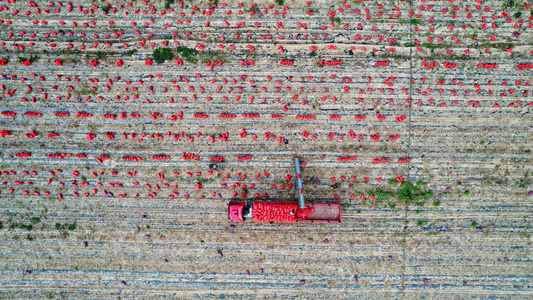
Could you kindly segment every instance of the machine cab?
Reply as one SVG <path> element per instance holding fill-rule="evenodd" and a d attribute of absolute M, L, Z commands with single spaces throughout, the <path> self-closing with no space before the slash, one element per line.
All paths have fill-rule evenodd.
<path fill-rule="evenodd" d="M 230 201 L 228 205 L 229 205 L 229 220 L 234 221 L 245 221 L 245 219 L 252 216 L 251 207 L 246 201 Z"/>

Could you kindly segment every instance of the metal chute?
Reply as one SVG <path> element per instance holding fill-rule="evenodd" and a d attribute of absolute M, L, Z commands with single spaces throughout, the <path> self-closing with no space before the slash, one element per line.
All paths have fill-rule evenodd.
<path fill-rule="evenodd" d="M 294 167 L 296 175 L 296 182 L 298 194 L 297 192 L 299 207 L 299 208 L 304 209 L 305 207 L 305 202 L 303 194 L 303 183 L 300 171 L 300 164 L 299 160 L 296 156 L 294 159 Z"/>

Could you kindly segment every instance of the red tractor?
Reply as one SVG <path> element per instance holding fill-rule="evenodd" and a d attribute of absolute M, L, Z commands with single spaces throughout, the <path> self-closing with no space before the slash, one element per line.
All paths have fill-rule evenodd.
<path fill-rule="evenodd" d="M 229 201 L 229 219 L 232 221 L 241 221 L 250 220 L 254 222 L 304 222 L 341 223 L 341 205 L 337 203 L 305 203 L 303 195 L 303 185 L 300 173 L 300 166 L 298 158 L 294 158 L 294 164 L 295 168 L 298 193 L 298 203 L 292 202 L 287 202 L 245 201 Z"/>

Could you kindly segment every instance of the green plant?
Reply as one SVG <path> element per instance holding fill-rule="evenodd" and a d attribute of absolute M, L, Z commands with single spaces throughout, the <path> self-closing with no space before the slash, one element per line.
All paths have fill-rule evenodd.
<path fill-rule="evenodd" d="M 127 51 L 126 54 L 126 55 L 131 56 L 137 52 L 137 49 L 131 49 Z"/>
<path fill-rule="evenodd" d="M 467 189 L 464 193 L 464 195 L 470 195 L 470 191 L 468 190 Z"/>
<path fill-rule="evenodd" d="M 448 45 L 444 44 L 440 44 L 428 42 L 424 42 L 426 43 L 422 43 L 422 46 L 430 49 L 445 48 L 449 47 Z"/>
<path fill-rule="evenodd" d="M 411 19 L 409 22 L 411 25 L 416 26 L 420 24 L 421 22 L 421 20 L 419 19 Z"/>
<path fill-rule="evenodd" d="M 514 0 L 509 0 L 503 3 L 503 7 L 509 8 L 513 8 L 516 4 Z"/>
<path fill-rule="evenodd" d="M 174 54 L 171 49 L 165 48 L 159 48 L 153 51 L 153 53 L 154 61 L 155 59 L 156 63 L 161 64 L 165 62 L 167 60 L 172 60 L 174 56 Z"/>
<path fill-rule="evenodd" d="M 378 189 L 372 192 L 369 193 L 371 193 L 381 201 L 382 200 L 386 201 L 387 200 L 396 196 L 394 192 L 391 192 Z"/>
<path fill-rule="evenodd" d="M 106 13 L 110 11 L 111 9 L 112 8 L 106 5 L 105 5 L 103 6 L 102 7 L 102 11 L 106 12 Z"/>
<path fill-rule="evenodd" d="M 77 226 L 76 227 L 76 222 L 73 223 L 68 225 L 67 228 L 70 232 L 71 231 L 75 230 Z"/>
<path fill-rule="evenodd" d="M 392 186 L 395 185 L 399 184 L 399 183 L 396 179 L 392 179 L 388 181 L 388 184 Z"/>
<path fill-rule="evenodd" d="M 62 230 L 69 229 L 67 230 L 72 231 L 76 229 L 77 228 L 75 220 L 74 223 L 70 224 L 67 224 L 55 223 L 55 228 L 58 230 Z"/>
<path fill-rule="evenodd" d="M 333 18 L 330 18 L 330 21 L 336 23 L 338 25 L 342 24 L 341 23 L 341 18 L 337 17 Z"/>
<path fill-rule="evenodd" d="M 99 60 L 103 57 L 103 53 L 101 51 L 97 51 L 96 55 L 96 59 Z"/>
<path fill-rule="evenodd" d="M 519 187 L 524 188 L 525 188 L 531 184 L 531 179 L 529 179 L 529 171 L 526 171 L 524 178 L 521 178 L 518 183 Z"/>
<path fill-rule="evenodd" d="M 429 198 L 432 194 L 433 193 L 429 190 L 424 191 L 418 186 L 413 185 L 411 182 L 402 182 L 401 187 L 401 189 L 397 191 L 397 196 L 400 200 L 406 204 L 410 204 L 414 202 L 415 201 L 420 201 Z"/>
<path fill-rule="evenodd" d="M 195 49 L 181 46 L 177 46 L 179 47 L 176 47 L 176 51 L 180 54 L 182 58 L 191 63 L 196 63 L 198 62 L 198 58 L 197 57 L 199 53 L 199 51 Z"/>
<path fill-rule="evenodd" d="M 474 221 L 474 222 L 471 223 L 471 226 L 476 227 L 480 225 L 478 223 Z"/>
<path fill-rule="evenodd" d="M 165 9 L 169 9 L 171 4 L 172 4 L 176 1 L 174 0 L 165 0 Z"/>
<path fill-rule="evenodd" d="M 309 56 L 312 57 L 318 56 L 316 55 L 318 54 L 314 51 L 310 52 Z"/>
<path fill-rule="evenodd" d="M 426 182 L 419 182 L 415 185 L 410 182 L 402 182 L 400 190 L 394 191 L 388 191 L 380 189 L 375 190 L 371 191 L 367 191 L 368 194 L 373 195 L 378 199 L 380 203 L 386 203 L 390 208 L 394 208 L 398 204 L 407 204 L 405 205 L 415 204 L 420 206 L 424 205 L 424 200 L 432 196 L 433 192 L 422 187 L 426 185 Z M 395 183 L 391 180 L 388 184 L 395 185 Z"/>
<path fill-rule="evenodd" d="M 214 181 L 214 179 L 210 178 L 200 178 L 196 181 L 199 183 L 203 183 L 201 184 Z"/>
<path fill-rule="evenodd" d="M 19 60 L 20 62 L 28 60 L 32 63 L 36 62 L 41 58 L 37 55 L 31 55 L 30 58 L 23 57 L 19 57 Z"/>
<path fill-rule="evenodd" d="M 419 221 L 418 220 L 417 225 L 422 226 L 427 226 L 428 224 L 428 222 L 426 221 Z"/>
<path fill-rule="evenodd" d="M 441 202 L 440 200 L 434 200 L 433 205 L 436 206 L 440 206 Z"/>
<path fill-rule="evenodd" d="M 405 42 L 404 44 L 406 47 L 410 47 L 411 46 L 411 42 Z"/>
<path fill-rule="evenodd" d="M 284 0 L 275 0 L 275 3 L 280 6 L 283 6 L 284 4 Z"/>
<path fill-rule="evenodd" d="M 222 61 L 223 63 L 227 63 L 228 61 L 225 56 L 221 52 L 210 50 L 208 51 L 204 51 L 200 53 L 199 53 L 201 57 L 203 63 L 205 63 L 209 61 Z"/>
<path fill-rule="evenodd" d="M 26 229 L 27 231 L 31 231 L 33 227 L 31 224 L 26 225 L 21 223 L 13 222 L 10 221 L 9 228 L 12 229 L 18 228 L 22 229 Z"/>
<path fill-rule="evenodd" d="M 494 48 L 502 50 L 505 50 L 516 45 L 515 43 L 507 42 L 499 42 L 495 43 L 493 42 L 491 43 L 482 43 L 477 46 L 478 48 L 485 49 Z"/>

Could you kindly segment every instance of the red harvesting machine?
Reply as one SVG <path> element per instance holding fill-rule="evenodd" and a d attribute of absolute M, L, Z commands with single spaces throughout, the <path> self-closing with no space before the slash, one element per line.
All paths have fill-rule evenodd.
<path fill-rule="evenodd" d="M 337 203 L 305 203 L 303 195 L 303 185 L 300 173 L 300 164 L 298 158 L 294 158 L 294 165 L 296 174 L 298 194 L 298 203 L 292 202 L 285 202 L 247 201 L 229 201 L 229 219 L 232 221 L 240 221 L 251 220 L 254 222 L 304 222 L 341 223 L 341 205 Z"/>

